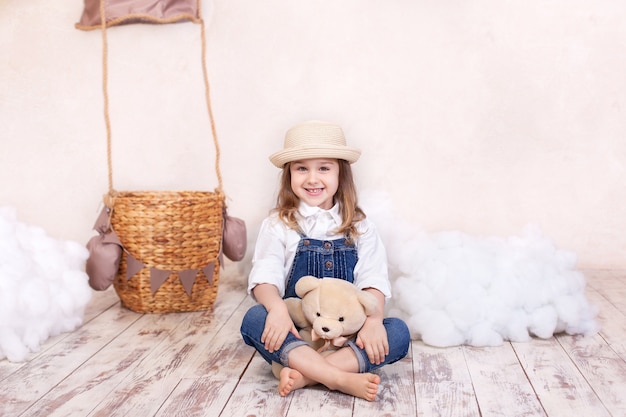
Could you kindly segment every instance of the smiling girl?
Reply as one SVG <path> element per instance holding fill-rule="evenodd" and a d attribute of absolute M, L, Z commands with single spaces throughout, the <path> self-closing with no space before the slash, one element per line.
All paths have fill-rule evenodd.
<path fill-rule="evenodd" d="M 320 383 L 329 388 L 371 401 L 376 398 L 380 377 L 370 371 L 402 359 L 407 353 L 411 341 L 407 326 L 398 318 L 383 318 L 385 301 L 391 296 L 385 249 L 375 228 L 359 207 L 351 166 L 360 156 L 360 150 L 347 146 L 342 129 L 332 123 L 309 121 L 287 130 L 283 149 L 270 156 L 271 163 L 283 170 L 276 208 L 262 223 L 256 243 L 248 290 L 259 304 L 251 308 L 243 319 L 241 333 L 246 344 L 254 347 L 277 372 L 279 394 L 284 396 L 297 389 Z M 367 318 L 355 341 L 351 341 L 341 348 L 323 356 L 302 340 L 287 310 L 284 298 L 297 297 L 294 284 L 305 275 L 343 279 L 375 295 L 379 304 L 377 312 Z"/>

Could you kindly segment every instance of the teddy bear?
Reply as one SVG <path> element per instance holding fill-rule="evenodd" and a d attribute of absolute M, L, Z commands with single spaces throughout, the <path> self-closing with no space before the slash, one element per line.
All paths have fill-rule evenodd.
<path fill-rule="evenodd" d="M 313 276 L 306 276 L 299 279 L 295 288 L 296 293 L 300 298 L 292 297 L 285 299 L 291 317 L 297 327 L 302 338 L 320 353 L 330 349 L 336 349 L 345 345 L 347 341 L 354 338 L 363 325 L 367 317 L 377 310 L 377 300 L 375 296 L 365 291 L 359 289 L 353 284 L 347 281 L 335 278 L 317 278 Z"/>

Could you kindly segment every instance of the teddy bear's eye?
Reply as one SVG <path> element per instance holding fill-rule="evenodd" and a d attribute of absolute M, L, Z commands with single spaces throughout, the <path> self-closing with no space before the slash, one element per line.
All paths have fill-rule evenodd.
<path fill-rule="evenodd" d="M 345 321 L 344 320 L 344 317 L 339 317 L 338 321 L 341 322 Z"/>
<path fill-rule="evenodd" d="M 317 317 L 321 317 L 321 315 L 318 311 L 316 314 Z"/>

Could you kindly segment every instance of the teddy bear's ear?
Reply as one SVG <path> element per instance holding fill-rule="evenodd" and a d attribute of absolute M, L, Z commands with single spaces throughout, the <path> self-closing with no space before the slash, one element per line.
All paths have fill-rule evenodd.
<path fill-rule="evenodd" d="M 359 301 L 363 306 L 365 311 L 365 314 L 369 316 L 370 315 L 377 311 L 378 305 L 378 301 L 374 295 L 367 292 L 368 291 L 360 290 L 358 293 L 357 297 Z"/>
<path fill-rule="evenodd" d="M 320 283 L 319 279 L 313 276 L 305 276 L 300 278 L 296 284 L 295 290 L 297 295 L 302 298 L 309 292 L 319 287 Z"/>

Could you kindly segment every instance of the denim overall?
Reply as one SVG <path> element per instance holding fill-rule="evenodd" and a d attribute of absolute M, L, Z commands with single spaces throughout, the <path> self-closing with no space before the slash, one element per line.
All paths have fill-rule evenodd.
<path fill-rule="evenodd" d="M 293 297 L 297 297 L 295 290 L 295 286 L 298 280 L 303 276 L 310 275 L 320 278 L 324 278 L 329 277 L 343 279 L 353 284 L 354 278 L 353 272 L 358 259 L 357 251 L 355 245 L 342 238 L 335 240 L 321 240 L 309 239 L 301 234 L 301 239 L 298 245 L 293 264 L 289 274 L 284 298 Z"/>
<path fill-rule="evenodd" d="M 297 297 L 295 290 L 295 285 L 300 278 L 307 275 L 312 275 L 318 278 L 332 277 L 354 282 L 354 268 L 358 260 L 357 247 L 344 238 L 333 240 L 315 240 L 302 235 L 289 274 L 284 298 Z M 280 349 L 272 353 L 268 352 L 261 341 L 267 315 L 266 308 L 259 304 L 249 309 L 242 322 L 241 333 L 245 343 L 255 348 L 268 363 L 276 362 L 288 367 L 288 354 L 293 348 L 308 344 L 289 333 Z M 407 354 L 410 340 L 409 331 L 404 322 L 395 318 L 385 318 L 383 323 L 387 331 L 390 353 L 380 365 L 370 363 L 365 350 L 360 348 L 352 341 L 347 343 L 354 351 L 358 359 L 360 372 L 367 372 L 403 358 Z"/>

